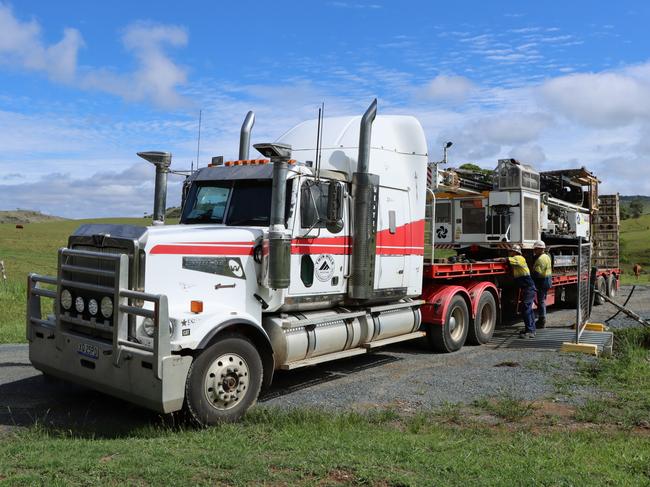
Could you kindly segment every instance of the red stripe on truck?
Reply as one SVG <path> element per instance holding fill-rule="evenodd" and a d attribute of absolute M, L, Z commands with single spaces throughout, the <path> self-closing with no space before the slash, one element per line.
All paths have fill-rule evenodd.
<path fill-rule="evenodd" d="M 388 229 L 382 230 L 377 233 L 377 255 L 424 255 L 424 219 L 397 227 L 394 234 Z M 153 255 L 252 255 L 255 242 L 189 242 L 185 243 L 161 244 L 155 245 L 150 252 Z M 308 238 L 297 238 L 292 240 L 291 253 L 299 255 L 307 254 L 311 255 L 318 254 L 350 255 L 352 250 L 352 238 L 348 236 L 338 236 L 336 237 Z"/>
<path fill-rule="evenodd" d="M 245 256 L 253 254 L 253 242 L 248 246 L 231 246 L 226 244 L 222 245 L 191 245 L 169 244 L 161 244 L 153 247 L 150 254 L 155 255 L 238 255 Z"/>

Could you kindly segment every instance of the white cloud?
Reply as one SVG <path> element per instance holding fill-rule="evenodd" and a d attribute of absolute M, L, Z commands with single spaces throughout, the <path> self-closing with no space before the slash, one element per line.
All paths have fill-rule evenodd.
<path fill-rule="evenodd" d="M 28 208 L 63 217 L 78 218 L 122 216 L 137 216 L 151 212 L 153 201 L 154 168 L 143 161 L 119 172 L 105 171 L 81 178 L 74 178 L 70 174 L 54 173 L 44 175 L 39 179 L 28 183 L 11 185 L 0 185 L 0 208 L 6 209 L 21 208 Z M 180 179 L 172 175 L 169 182 L 167 206 L 179 205 Z"/>
<path fill-rule="evenodd" d="M 174 62 L 165 52 L 164 47 L 184 47 L 188 40 L 187 32 L 182 27 L 139 22 L 128 26 L 123 33 L 122 40 L 125 49 L 133 55 L 139 63 L 132 73 L 119 73 L 100 67 L 78 65 L 78 54 L 84 43 L 81 33 L 77 29 L 66 28 L 60 41 L 48 46 L 42 39 L 41 26 L 34 20 L 24 22 L 18 19 L 7 5 L 0 3 L 0 63 L 10 68 L 42 72 L 52 80 L 83 88 L 103 91 L 117 95 L 131 101 L 149 100 L 161 107 L 174 108 L 187 103 L 176 90 L 187 82 L 186 70 Z"/>
<path fill-rule="evenodd" d="M 477 87 L 467 78 L 460 76 L 456 76 L 438 75 L 425 86 L 422 88 L 421 93 L 424 97 L 435 100 L 450 101 L 461 101 L 467 98 Z"/>
<path fill-rule="evenodd" d="M 601 127 L 612 127 L 630 124 L 639 120 L 650 119 L 650 63 L 618 71 L 612 71 L 596 73 L 577 73 L 552 79 L 543 84 L 540 89 L 541 94 L 550 107 L 569 118 L 588 126 Z"/>
<path fill-rule="evenodd" d="M 527 164 L 531 164 L 538 167 L 546 160 L 546 156 L 542 147 L 536 144 L 527 144 L 521 145 L 512 148 L 509 155 L 513 158 Z"/>
<path fill-rule="evenodd" d="M 83 40 L 78 30 L 70 28 L 64 29 L 63 38 L 58 42 L 48 46 L 42 42 L 40 25 L 36 21 L 22 22 L 15 17 L 8 6 L 0 4 L 0 62 L 10 67 L 43 72 L 50 78 L 57 81 L 68 82 L 73 80 L 76 72 L 78 51 L 83 45 Z"/>
<path fill-rule="evenodd" d="M 134 55 L 139 62 L 137 69 L 133 73 L 119 74 L 104 69 L 92 70 L 84 75 L 81 80 L 81 85 L 86 88 L 97 89 L 118 95 L 126 99 L 135 101 L 149 99 L 159 106 L 172 108 L 184 105 L 186 101 L 176 92 L 177 88 L 187 82 L 187 74 L 185 69 L 175 64 L 166 54 L 163 47 L 167 45 L 174 47 L 181 47 L 187 45 L 188 37 L 186 30 L 181 27 L 146 23 L 136 23 L 126 28 L 122 40 L 125 48 Z"/>

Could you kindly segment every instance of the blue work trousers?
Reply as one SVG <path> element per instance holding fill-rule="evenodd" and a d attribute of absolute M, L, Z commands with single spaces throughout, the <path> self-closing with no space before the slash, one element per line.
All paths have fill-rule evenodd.
<path fill-rule="evenodd" d="M 551 276 L 543 278 L 535 278 L 534 281 L 536 289 L 537 299 L 537 304 L 538 318 L 545 324 L 546 316 L 546 300 L 548 292 L 552 285 Z"/>
<path fill-rule="evenodd" d="M 531 276 L 523 276 L 515 279 L 517 285 L 521 291 L 520 296 L 522 308 L 522 314 L 525 327 L 527 332 L 535 333 L 536 329 L 533 309 L 533 305 L 536 295 L 536 288 Z"/>

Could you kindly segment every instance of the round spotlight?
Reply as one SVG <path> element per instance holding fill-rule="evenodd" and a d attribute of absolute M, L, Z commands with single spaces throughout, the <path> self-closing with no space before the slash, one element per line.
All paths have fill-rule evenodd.
<path fill-rule="evenodd" d="M 113 313 L 113 303 L 111 298 L 107 296 L 106 296 L 102 298 L 100 307 L 102 316 L 107 319 L 111 317 Z"/>
<path fill-rule="evenodd" d="M 75 308 L 78 313 L 82 313 L 83 312 L 85 308 L 85 304 L 83 298 L 81 297 L 77 297 L 75 300 Z"/>
<path fill-rule="evenodd" d="M 65 289 L 61 292 L 61 306 L 66 310 L 70 310 L 73 301 L 72 296 L 69 290 Z"/>
<path fill-rule="evenodd" d="M 98 304 L 96 300 L 94 299 L 90 299 L 88 303 L 88 310 L 90 314 L 94 316 L 97 314 L 98 310 Z"/>

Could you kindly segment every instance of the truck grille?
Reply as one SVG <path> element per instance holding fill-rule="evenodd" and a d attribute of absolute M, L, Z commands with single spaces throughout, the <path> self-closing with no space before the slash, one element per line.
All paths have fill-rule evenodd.
<path fill-rule="evenodd" d="M 69 242 L 69 250 L 60 253 L 59 268 L 60 293 L 66 290 L 72 294 L 72 304 L 68 310 L 64 309 L 59 295 L 58 304 L 59 317 L 62 325 L 69 330 L 109 342 L 113 340 L 113 329 L 116 312 L 114 306 L 110 317 L 102 315 L 101 304 L 103 299 L 109 298 L 115 307 L 119 285 L 118 280 L 119 256 L 124 253 L 128 259 L 128 289 L 139 289 L 139 251 L 137 241 L 113 238 L 103 238 L 98 242 L 87 242 L 92 238 L 72 236 Z M 129 316 L 129 330 L 133 329 L 135 317 Z M 78 302 L 83 303 L 83 309 L 77 309 Z M 116 257 L 107 259 L 104 255 Z M 90 309 L 92 300 L 94 309 Z"/>

